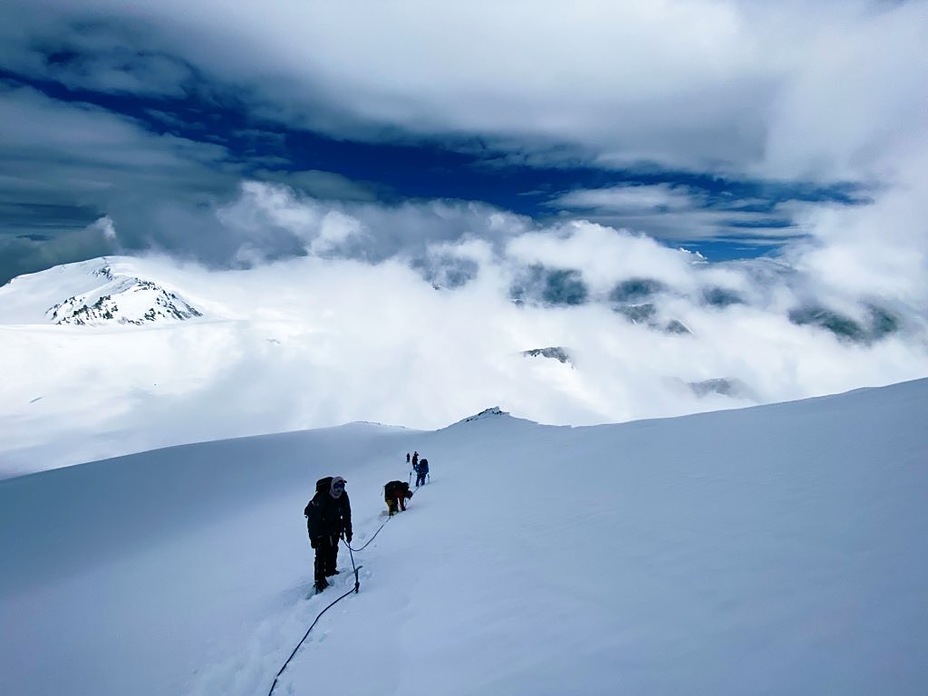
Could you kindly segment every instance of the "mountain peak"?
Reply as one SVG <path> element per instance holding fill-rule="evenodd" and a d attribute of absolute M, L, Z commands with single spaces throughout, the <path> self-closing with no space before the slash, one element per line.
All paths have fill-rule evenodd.
<path fill-rule="evenodd" d="M 89 275 L 95 282 L 85 290 L 75 294 L 47 309 L 45 315 L 54 324 L 93 325 L 103 325 L 112 323 L 140 325 L 152 322 L 167 320 L 179 321 L 202 316 L 202 312 L 179 294 L 147 279 L 115 271 L 106 258 L 94 266 Z"/>
<path fill-rule="evenodd" d="M 458 421 L 458 424 L 479 420 L 483 420 L 497 416 L 510 416 L 509 412 L 501 410 L 498 406 L 493 406 L 495 407 L 488 408 L 476 414 Z"/>

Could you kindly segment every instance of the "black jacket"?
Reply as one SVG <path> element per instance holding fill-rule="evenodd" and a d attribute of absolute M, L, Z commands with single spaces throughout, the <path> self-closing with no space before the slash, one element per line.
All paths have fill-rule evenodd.
<path fill-rule="evenodd" d="M 413 494 L 410 490 L 408 482 L 396 480 L 387 483 L 384 487 L 385 502 L 402 496 L 407 499 L 411 498 Z"/>
<path fill-rule="evenodd" d="M 337 537 L 343 533 L 347 536 L 351 536 L 352 530 L 350 502 L 347 491 L 343 492 L 337 499 L 332 497 L 328 490 L 317 491 L 304 510 L 307 521 L 307 528 L 310 539 L 316 539 L 328 536 Z"/>

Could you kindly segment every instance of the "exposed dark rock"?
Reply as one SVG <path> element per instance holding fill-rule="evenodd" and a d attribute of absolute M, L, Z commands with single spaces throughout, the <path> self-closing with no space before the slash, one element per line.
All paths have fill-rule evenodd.
<path fill-rule="evenodd" d="M 93 301 L 94 293 L 73 296 L 51 307 L 46 313 L 55 324 L 94 325 L 113 323 L 140 325 L 161 320 L 183 320 L 202 316 L 201 312 L 178 294 L 167 290 L 150 281 L 132 277 L 115 276 L 109 266 L 104 266 L 93 274 L 110 282 L 100 290 L 106 291 Z"/>
<path fill-rule="evenodd" d="M 665 290 L 666 286 L 660 281 L 648 278 L 633 278 L 618 283 L 609 294 L 609 300 L 614 303 L 629 304 L 639 304 L 651 298 L 655 295 Z"/>
<path fill-rule="evenodd" d="M 668 322 L 664 327 L 664 332 L 672 334 L 692 334 L 691 330 L 681 322 L 675 319 Z"/>
<path fill-rule="evenodd" d="M 789 320 L 794 324 L 801 326 L 811 325 L 825 329 L 839 337 L 857 341 L 863 340 L 865 336 L 863 329 L 857 322 L 850 318 L 822 307 L 806 307 L 790 311 Z"/>
<path fill-rule="evenodd" d="M 898 318 L 887 310 L 872 304 L 869 308 L 870 321 L 869 324 L 870 334 L 873 340 L 878 340 L 897 332 L 900 327 Z"/>
<path fill-rule="evenodd" d="M 519 304 L 535 301 L 550 306 L 573 306 L 585 304 L 589 295 L 588 289 L 582 278 L 580 271 L 571 269 L 561 269 L 551 270 L 539 265 L 531 267 L 522 279 L 510 289 L 510 297 Z"/>
<path fill-rule="evenodd" d="M 545 303 L 551 305 L 580 305 L 586 302 L 588 295 L 588 290 L 582 279 L 580 272 L 575 270 L 559 270 L 549 272 L 546 277 L 542 297 Z"/>
<path fill-rule="evenodd" d="M 464 423 L 497 416 L 508 416 L 509 413 L 501 410 L 498 406 L 495 406 L 463 419 L 458 423 Z"/>
<path fill-rule="evenodd" d="M 703 290 L 703 298 L 706 304 L 716 307 L 723 308 L 736 304 L 743 304 L 745 301 L 739 294 L 731 290 L 719 287 L 711 287 Z"/>
<path fill-rule="evenodd" d="M 656 315 L 656 306 L 652 303 L 644 303 L 646 304 L 628 305 L 622 305 L 613 307 L 613 311 L 623 315 L 629 320 L 636 324 L 643 324 L 652 325 Z"/>
<path fill-rule="evenodd" d="M 745 392 L 744 385 L 738 381 L 724 378 L 716 378 L 693 382 L 689 382 L 688 385 L 697 396 L 703 397 L 713 393 L 731 397 L 743 396 Z"/>
<path fill-rule="evenodd" d="M 429 260 L 430 266 L 424 262 L 418 263 L 425 279 L 437 289 L 445 288 L 450 289 L 461 287 L 475 278 L 479 271 L 479 266 L 474 260 L 455 256 L 443 256 Z"/>
<path fill-rule="evenodd" d="M 568 364 L 572 364 L 571 358 L 564 348 L 560 347 L 548 347 L 523 351 L 521 355 L 528 357 L 541 357 L 555 359 L 562 363 Z"/>
<path fill-rule="evenodd" d="M 865 343 L 882 339 L 898 331 L 900 327 L 898 318 L 886 309 L 875 305 L 867 305 L 867 319 L 862 322 L 822 306 L 814 305 L 792 310 L 789 314 L 789 320 L 796 325 L 804 326 L 808 325 L 820 327 L 832 333 L 840 339 L 853 342 Z"/>

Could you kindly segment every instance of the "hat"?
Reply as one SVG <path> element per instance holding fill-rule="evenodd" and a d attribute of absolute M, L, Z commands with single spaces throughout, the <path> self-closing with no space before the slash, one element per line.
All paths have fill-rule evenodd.
<path fill-rule="evenodd" d="M 334 476 L 331 483 L 330 488 L 330 493 L 333 497 L 338 498 L 344 492 L 346 481 L 347 480 L 340 476 Z"/>

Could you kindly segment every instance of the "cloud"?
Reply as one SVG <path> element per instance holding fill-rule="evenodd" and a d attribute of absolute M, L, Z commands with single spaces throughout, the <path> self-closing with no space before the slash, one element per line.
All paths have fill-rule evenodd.
<path fill-rule="evenodd" d="M 923 147 L 926 130 L 925 105 L 928 95 L 928 54 L 916 48 L 924 37 L 922 30 L 928 20 L 928 3 L 914 2 L 890 6 L 876 4 L 860 15 L 840 17 L 832 24 L 823 27 L 804 45 L 805 63 L 781 88 L 772 106 L 762 171 L 769 176 L 808 178 L 891 180 L 896 174 L 894 163 L 914 145 Z"/>
<path fill-rule="evenodd" d="M 252 173 L 252 177 L 260 181 L 281 183 L 310 197 L 323 200 L 362 201 L 375 201 L 383 186 L 352 180 L 332 172 L 313 170 L 279 171 L 260 169 Z"/>
<path fill-rule="evenodd" d="M 496 242 L 531 226 L 527 219 L 480 203 L 457 201 L 412 201 L 391 205 L 364 202 L 319 200 L 283 185 L 249 180 L 242 185 L 238 199 L 217 209 L 214 216 L 230 237 L 240 239 L 250 254 L 268 252 L 268 258 L 280 258 L 281 245 L 298 245 L 304 252 L 317 256 L 359 259 L 375 263 L 394 257 L 410 259 L 422 256 L 431 245 L 471 238 L 480 238 Z"/>
<path fill-rule="evenodd" d="M 363 201 L 320 200 L 284 185 L 252 180 L 243 184 L 235 200 L 199 207 L 165 206 L 152 213 L 159 222 L 145 241 L 146 247 L 194 258 L 215 267 L 248 267 L 300 256 L 328 259 L 351 259 L 374 265 L 392 260 L 411 267 L 436 287 L 463 288 L 491 267 L 505 293 L 539 283 L 561 283 L 552 273 L 573 273 L 591 299 L 604 299 L 623 281 L 648 278 L 699 304 L 709 296 L 736 297 L 786 316 L 790 307 L 817 303 L 859 313 L 876 300 L 918 315 L 917 303 L 928 296 L 926 259 L 928 243 L 920 177 L 922 159 L 913 154 L 906 191 L 894 187 L 877 196 L 872 204 L 851 208 L 813 206 L 800 213 L 803 237 L 787 244 L 774 265 L 707 264 L 699 255 L 668 247 L 650 236 L 584 220 L 539 222 L 482 204 L 454 201 L 409 201 L 392 205 Z M 570 200 L 598 205 L 605 203 L 640 210 L 677 208 L 683 215 L 696 220 L 701 214 L 687 196 L 666 187 L 640 187 L 632 191 L 580 192 Z M 110 221 L 122 246 L 127 246 L 118 221 Z"/>
<path fill-rule="evenodd" d="M 70 89 L 145 96 L 183 96 L 194 77 L 191 67 L 179 58 L 163 53 L 156 48 L 158 39 L 139 24 L 131 22 L 111 22 L 91 11 L 75 15 L 65 12 L 56 12 L 52 6 L 45 7 L 47 12 L 37 16 L 33 8 L 12 2 L 0 12 L 0 17 L 5 20 L 0 32 L 2 39 L 0 55 L 6 68 L 36 78 L 58 82 Z"/>
<path fill-rule="evenodd" d="M 540 265 L 551 268 L 578 270 L 593 292 L 606 293 L 619 280 L 640 275 L 655 276 L 673 283 L 682 282 L 688 274 L 687 266 L 694 260 L 693 254 L 664 247 L 650 237 L 630 234 L 587 222 L 567 223 L 553 231 L 547 230 L 519 235 L 506 246 L 507 256 L 521 265 Z"/>
<path fill-rule="evenodd" d="M 694 208 L 692 197 L 684 188 L 662 184 L 650 186 L 617 186 L 604 189 L 582 190 L 571 191 L 551 201 L 551 205 L 556 205 L 584 209 L 594 209 L 633 213 L 660 213 L 675 210 L 689 210 Z"/>
<path fill-rule="evenodd" d="M 98 218 L 108 214 L 119 231 L 123 249 L 145 249 L 158 234 L 152 228 L 153 219 L 145 214 L 172 200 L 174 205 L 196 206 L 232 188 L 237 180 L 236 165 L 228 160 L 228 153 L 218 145 L 195 142 L 174 136 L 152 134 L 132 120 L 86 104 L 58 102 L 27 88 L 0 88 L 0 152 L 4 161 L 4 172 L 0 179 L 0 209 L 6 213 L 0 227 L 0 243 L 6 250 L 0 270 L 0 283 L 20 273 L 38 270 L 51 259 L 62 262 L 77 260 L 102 252 L 96 234 L 85 235 L 80 232 Z M 23 236 L 35 232 L 39 219 L 49 236 L 65 235 L 67 239 L 47 249 L 21 242 Z M 197 234 L 188 229 L 177 235 Z M 81 240 L 92 242 L 82 249 Z"/>
<path fill-rule="evenodd" d="M 691 241 L 739 237 L 743 243 L 746 237 L 752 237 L 757 241 L 781 241 L 806 233 L 789 223 L 785 213 L 765 201 L 759 210 L 753 209 L 750 200 L 711 201 L 704 191 L 694 191 L 683 185 L 659 184 L 613 186 L 600 189 L 576 189 L 549 200 L 546 205 L 572 217 L 579 217 L 612 227 L 643 232 L 662 239 Z"/>
<path fill-rule="evenodd" d="M 519 416 L 547 422 L 585 424 L 664 416 L 798 398 L 928 375 L 928 324 L 924 305 L 905 308 L 894 295 L 880 299 L 897 328 L 867 337 L 867 294 L 854 287 L 826 287 L 814 271 L 797 270 L 769 258 L 725 264 L 702 264 L 695 255 L 664 248 L 651 240 L 587 223 L 573 223 L 548 230 L 527 229 L 496 240 L 463 237 L 431 244 L 418 265 L 398 256 L 373 263 L 314 254 L 259 264 L 247 271 L 207 271 L 160 258 L 113 260 L 116 265 L 169 286 L 204 310 L 207 320 L 186 322 L 154 331 L 124 326 L 70 333 L 66 352 L 55 332 L 19 330 L 2 346 L 10 364 L 25 365 L 7 380 L 1 424 L 28 412 L 30 428 L 6 431 L 5 448 L 45 446 L 49 433 L 63 433 L 79 423 L 85 433 L 100 432 L 94 455 L 105 456 L 126 442 L 140 449 L 188 440 L 332 425 L 357 419 L 427 428 L 441 427 L 495 403 Z M 286 227 L 302 231 L 303 244 L 325 241 L 326 218 L 340 232 L 356 230 L 358 220 L 328 204 L 267 195 L 262 204 Z M 515 303 L 511 290 L 531 267 L 554 273 L 560 288 L 544 280 Z M 571 356 L 571 365 L 523 352 L 559 346 Z M 68 456 L 87 451 L 83 433 L 69 434 Z M 419 215 L 428 222 L 434 213 L 425 207 L 404 209 L 404 221 Z M 815 301 L 831 314 L 795 313 Z M 463 282 L 434 284 L 463 268 Z M 730 397 L 708 388 L 740 385 Z M 107 376 L 100 378 L 100 352 L 107 354 Z M 614 288 L 639 289 L 619 297 Z"/>
<path fill-rule="evenodd" d="M 15 276 L 78 260 L 117 253 L 121 250 L 107 226 L 92 222 L 87 228 L 56 231 L 55 234 L 34 239 L 25 234 L 9 237 L 0 236 L 0 282 L 4 282 Z"/>
<path fill-rule="evenodd" d="M 807 210 L 800 223 L 813 233 L 809 242 L 786 249 L 785 255 L 792 265 L 819 281 L 820 285 L 838 293 L 855 292 L 877 298 L 891 296 L 912 306 L 924 305 L 928 300 L 928 186 L 924 174 L 928 165 L 928 136 L 897 161 L 894 184 L 879 195 L 873 204 L 857 209 L 818 207 Z"/>
<path fill-rule="evenodd" d="M 222 238 L 235 243 L 227 252 L 257 261 L 304 255 L 321 258 L 362 260 L 375 265 L 391 259 L 412 267 L 437 286 L 461 288 L 491 269 L 503 289 L 523 282 L 532 268 L 576 273 L 592 299 L 605 299 L 618 283 L 635 278 L 651 279 L 698 304 L 704 301 L 704 290 L 720 297 L 726 292 L 786 317 L 789 307 L 816 299 L 827 304 L 840 298 L 843 306 L 863 307 L 875 299 L 908 304 L 925 295 L 925 231 L 921 198 L 891 188 L 868 206 L 824 210 L 816 206 L 805 213 L 802 228 L 807 236 L 787 245 L 781 259 L 759 264 L 707 264 L 699 255 L 667 247 L 650 236 L 585 221 L 540 223 L 481 204 L 446 201 L 406 202 L 398 205 L 317 200 L 281 185 L 253 181 L 244 185 L 237 200 L 214 210 L 212 223 L 223 227 Z M 675 206 L 685 209 L 689 199 L 661 186 L 620 193 L 612 199 L 630 207 Z M 882 237 L 874 236 L 872 224 L 893 222 Z M 917 158 L 909 166 L 917 187 L 919 167 Z M 574 200 L 583 201 L 588 192 L 581 192 Z M 601 203 L 598 192 L 590 200 Z"/>
<path fill-rule="evenodd" d="M 213 321 L 188 322 L 164 331 L 86 331 L 70 338 L 64 355 L 45 331 L 23 332 L 4 350 L 28 367 L 9 380 L 3 407 L 18 417 L 28 405 L 32 427 L 7 433 L 6 447 L 39 447 L 35 433 L 62 432 L 79 422 L 86 432 L 107 432 L 107 440 L 94 442 L 94 456 L 115 455 L 114 447 L 146 448 L 193 440 L 369 420 L 418 427 L 440 427 L 495 403 L 519 416 L 547 422 L 581 424 L 665 416 L 812 396 L 928 375 L 928 290 L 926 286 L 923 163 L 915 152 L 905 168 L 908 189 L 892 188 L 867 206 L 812 212 L 803 224 L 816 236 L 789 246 L 784 257 L 707 264 L 699 255 L 669 248 L 649 237 L 582 221 L 540 223 L 483 205 L 444 201 L 407 202 L 396 205 L 315 199 L 278 183 L 247 182 L 232 201 L 196 209 L 180 207 L 164 212 L 162 230 L 174 230 L 178 238 L 158 240 L 249 270 L 208 272 L 161 257 L 118 262 L 178 291 Z M 118 223 L 104 217 L 81 231 L 83 243 L 110 249 L 124 238 Z M 523 352 L 559 346 L 571 356 L 571 365 Z M 677 199 L 657 189 L 636 200 L 660 204 Z M 99 353 L 106 348 L 110 379 L 99 379 Z M 68 405 L 67 393 L 81 393 L 80 414 Z M 68 452 L 87 451 L 79 434 Z M 43 417 L 55 423 L 48 432 L 38 427 Z M 886 234 L 874 242 L 873 225 Z M 205 409 L 210 418 L 188 417 Z"/>
<path fill-rule="evenodd" d="M 794 179 L 859 179 L 873 185 L 875 203 L 859 210 L 720 202 L 691 187 L 657 185 L 564 191 L 550 205 L 565 218 L 593 223 L 537 222 L 479 203 L 439 200 L 380 205 L 378 185 L 315 169 L 281 173 L 271 153 L 256 153 L 252 172 L 223 145 L 150 132 L 139 121 L 79 102 L 62 103 L 25 87 L 0 91 L 0 151 L 7 165 L 0 186 L 6 264 L 0 278 L 38 268 L 42 236 L 75 234 L 48 257 L 65 261 L 112 248 L 113 240 L 84 229 L 105 214 L 123 251 L 157 249 L 219 266 L 261 263 L 305 254 L 380 262 L 397 256 L 437 282 L 467 283 L 483 264 L 455 250 L 483 238 L 494 255 L 511 254 L 513 263 L 587 265 L 585 281 L 598 288 L 609 276 L 604 258 L 626 270 L 634 259 L 673 266 L 654 243 L 629 234 L 621 255 L 613 251 L 617 230 L 643 231 L 663 239 L 747 238 L 747 243 L 789 242 L 788 260 L 836 291 L 921 295 L 925 248 L 918 171 L 928 149 L 918 106 L 925 101 L 928 67 L 918 32 L 928 12 L 926 3 L 791 2 L 770 6 L 735 1 L 491 4 L 404 3 L 359 9 L 360 4 L 238 3 L 234 13 L 217 0 L 198 3 L 35 0 L 5 4 L 0 25 L 0 57 L 19 74 L 73 88 L 150 97 L 178 95 L 195 83 L 205 99 L 232 95 L 250 115 L 276 119 L 290 127 L 313 127 L 338 137 L 401 141 L 427 135 L 451 146 L 499 148 L 500 159 L 534 165 L 577 156 L 606 168 L 645 161 L 690 171 L 706 169 Z M 146 114 L 179 128 L 178 115 L 147 107 Z M 43 227 L 35 223 L 37 209 L 47 213 Z"/>
<path fill-rule="evenodd" d="M 749 2 L 704 0 L 675 3 L 582 1 L 578 3 L 428 3 L 415 0 L 376 6 L 355 2 L 327 4 L 239 2 L 233 14 L 220 0 L 205 0 L 193 6 L 180 0 L 148 4 L 95 0 L 77 6 L 57 0 L 17 6 L 21 38 L 5 51 L 8 57 L 29 53 L 16 67 L 74 83 L 97 81 L 103 90 L 150 84 L 163 91 L 183 84 L 186 65 L 219 84 L 237 86 L 240 96 L 262 114 L 339 136 L 379 138 L 392 127 L 406 133 L 479 136 L 516 145 L 517 152 L 567 144 L 610 167 L 645 161 L 683 169 L 720 169 L 794 178 L 850 179 L 880 176 L 879 152 L 898 143 L 898 132 L 924 129 L 917 114 L 924 97 L 926 66 L 919 29 L 928 19 L 926 3 L 790 2 L 764 6 Z M 40 56 L 50 38 L 90 59 L 52 62 Z M 136 49 L 131 58 L 120 53 L 128 43 Z"/>

